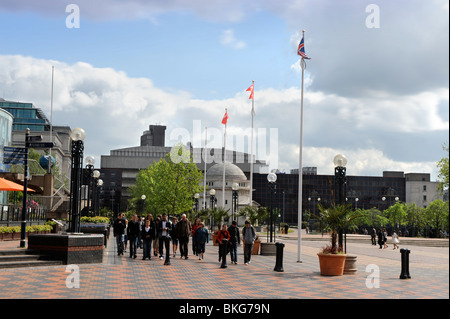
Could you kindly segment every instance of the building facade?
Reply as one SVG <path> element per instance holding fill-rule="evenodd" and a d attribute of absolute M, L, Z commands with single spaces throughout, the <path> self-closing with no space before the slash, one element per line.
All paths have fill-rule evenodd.
<path fill-rule="evenodd" d="M 8 172 L 10 166 L 3 164 L 3 155 L 4 157 L 3 150 L 4 146 L 10 146 L 11 144 L 12 129 L 13 121 L 13 115 L 6 111 L 7 110 L 0 109 L 0 172 Z M 0 191 L 0 205 L 7 204 L 7 192 Z"/>

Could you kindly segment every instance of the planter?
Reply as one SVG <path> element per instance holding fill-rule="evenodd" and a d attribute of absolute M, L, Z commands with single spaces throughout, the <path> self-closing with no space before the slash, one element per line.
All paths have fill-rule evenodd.
<path fill-rule="evenodd" d="M 274 242 L 272 243 L 261 243 L 261 255 L 270 256 L 275 256 L 276 254 L 276 246 Z"/>
<path fill-rule="evenodd" d="M 346 254 L 326 254 L 318 253 L 319 258 L 320 270 L 321 275 L 328 276 L 339 276 L 343 275 L 346 257 Z"/>
<path fill-rule="evenodd" d="M 344 274 L 355 274 L 357 271 L 356 263 L 357 259 L 357 256 L 355 255 L 347 255 L 345 262 L 344 269 Z"/>

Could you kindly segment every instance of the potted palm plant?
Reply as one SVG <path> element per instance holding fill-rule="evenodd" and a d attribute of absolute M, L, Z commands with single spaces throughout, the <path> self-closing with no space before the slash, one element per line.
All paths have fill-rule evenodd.
<path fill-rule="evenodd" d="M 326 208 L 319 204 L 319 209 L 322 215 L 315 217 L 320 220 L 325 229 L 330 231 L 331 239 L 331 245 L 327 245 L 318 253 L 321 275 L 334 276 L 339 275 L 343 275 L 347 255 L 344 252 L 342 242 L 340 239 L 338 242 L 338 235 L 344 230 L 352 226 L 354 222 L 360 215 L 353 212 L 349 204 L 341 204 Z"/>

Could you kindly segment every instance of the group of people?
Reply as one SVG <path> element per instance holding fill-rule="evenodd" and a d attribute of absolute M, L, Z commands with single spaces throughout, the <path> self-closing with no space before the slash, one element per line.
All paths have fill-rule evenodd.
<path fill-rule="evenodd" d="M 206 245 L 209 241 L 209 234 L 203 222 L 198 218 L 192 224 L 183 213 L 180 220 L 176 217 L 169 220 L 167 214 L 163 214 L 153 219 L 151 213 L 144 218 L 133 215 L 132 220 L 128 221 L 123 213 L 113 222 L 113 232 L 116 239 L 118 256 L 123 255 L 129 241 L 129 258 L 137 258 L 137 248 L 143 248 L 143 260 L 147 259 L 151 260 L 152 256 L 151 252 L 153 247 L 153 254 L 155 257 L 159 255 L 159 259 L 163 260 L 165 255 L 165 265 L 170 265 L 170 256 L 176 257 L 178 247 L 180 251 L 180 258 L 189 259 L 188 250 L 189 238 L 192 237 L 192 252 L 201 261 L 204 257 Z M 222 259 L 223 252 L 230 253 L 232 263 L 237 264 L 237 248 L 241 242 L 240 232 L 235 220 L 228 228 L 225 223 L 218 232 L 216 241 L 219 243 L 219 263 Z M 244 244 L 244 264 L 248 265 L 250 261 L 254 242 L 256 238 L 256 234 L 254 229 L 247 220 L 242 232 L 242 237 Z M 224 240 L 225 238 L 227 247 L 223 247 Z M 172 253 L 170 248 L 172 242 Z"/>
<path fill-rule="evenodd" d="M 387 248 L 389 247 L 387 243 L 388 237 L 387 232 L 385 228 L 378 228 L 378 230 L 374 229 L 373 227 L 371 234 L 372 245 L 379 245 L 379 249 Z M 397 235 L 395 231 L 392 234 L 392 241 L 394 248 L 392 249 L 398 249 L 399 240 L 399 236 Z"/>

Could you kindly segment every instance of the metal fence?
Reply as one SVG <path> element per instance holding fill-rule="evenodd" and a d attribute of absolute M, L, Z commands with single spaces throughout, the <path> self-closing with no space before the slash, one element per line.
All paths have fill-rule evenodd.
<path fill-rule="evenodd" d="M 22 221 L 22 207 L 11 205 L 0 205 L 0 225 L 7 225 L 5 226 L 16 225 Z M 46 209 L 42 208 L 34 208 L 28 207 L 26 219 L 28 225 L 36 224 L 40 224 L 46 221 Z"/>

